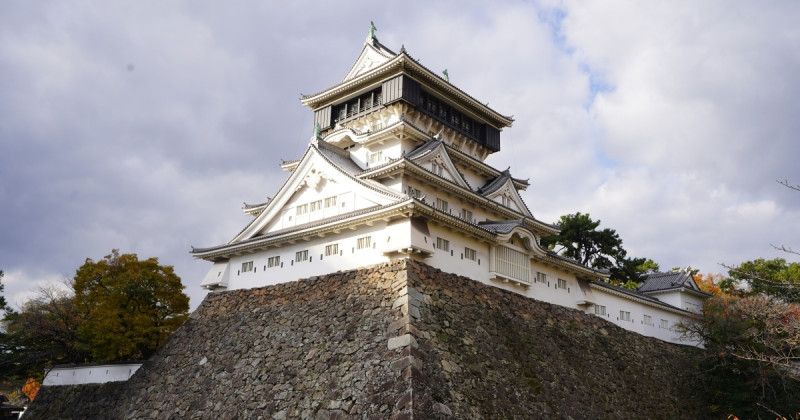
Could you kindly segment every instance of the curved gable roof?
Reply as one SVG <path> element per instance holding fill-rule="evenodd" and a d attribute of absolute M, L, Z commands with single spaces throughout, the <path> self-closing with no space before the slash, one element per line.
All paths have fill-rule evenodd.
<path fill-rule="evenodd" d="M 651 292 L 658 291 L 681 288 L 686 288 L 695 291 L 700 291 L 690 272 L 685 270 L 678 270 L 680 271 L 662 272 L 649 274 L 647 278 L 636 290 L 640 292 Z"/>
<path fill-rule="evenodd" d="M 335 162 L 334 160 L 343 160 L 341 156 L 325 147 L 318 147 L 317 142 L 312 142 L 297 167 L 291 174 L 272 199 L 256 218 L 255 218 L 227 244 L 243 241 L 254 237 L 274 219 L 290 199 L 295 191 L 302 186 L 308 176 L 311 169 L 316 166 L 323 166 L 326 170 L 328 176 L 339 178 L 362 187 L 364 191 L 382 201 L 386 204 L 407 198 L 376 182 L 357 178 L 342 167 L 342 162 Z"/>
<path fill-rule="evenodd" d="M 406 159 L 410 160 L 419 165 L 427 163 L 438 158 L 447 171 L 453 179 L 455 183 L 464 188 L 471 190 L 471 187 L 452 160 L 443 140 L 439 138 L 435 138 L 427 142 L 412 151 L 405 156 Z"/>

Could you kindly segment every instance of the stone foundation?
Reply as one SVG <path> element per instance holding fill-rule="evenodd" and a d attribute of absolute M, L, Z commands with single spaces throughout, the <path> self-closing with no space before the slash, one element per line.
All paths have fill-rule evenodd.
<path fill-rule="evenodd" d="M 333 419 L 356 418 L 380 419 L 555 418 L 702 418 L 702 405 L 693 399 L 689 374 L 697 349 L 681 347 L 631 333 L 598 318 L 573 310 L 528 299 L 469 279 L 448 274 L 421 263 L 406 260 L 256 289 L 211 293 L 165 346 L 127 382 L 92 385 L 43 387 L 24 418 L 195 419 Z"/>

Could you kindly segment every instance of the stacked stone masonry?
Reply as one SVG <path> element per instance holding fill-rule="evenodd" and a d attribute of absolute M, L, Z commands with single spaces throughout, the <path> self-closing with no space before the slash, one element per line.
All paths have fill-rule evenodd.
<path fill-rule="evenodd" d="M 598 318 L 570 309 L 535 301 L 407 259 L 395 262 L 256 289 L 211 293 L 162 349 L 127 382 L 92 385 L 43 387 L 24 418 L 33 419 L 290 419 L 377 419 L 702 418 L 702 404 L 692 397 L 690 374 L 697 350 L 665 343 L 624 330 Z"/>

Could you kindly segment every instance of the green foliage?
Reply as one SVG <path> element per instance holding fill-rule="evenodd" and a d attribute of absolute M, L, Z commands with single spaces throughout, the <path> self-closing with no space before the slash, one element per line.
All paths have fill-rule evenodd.
<path fill-rule="evenodd" d="M 551 248 L 556 245 L 561 246 L 560 254 L 577 261 L 584 265 L 600 269 L 609 269 L 614 266 L 614 262 L 620 255 L 622 242 L 615 230 L 607 228 L 602 230 L 598 230 L 601 221 L 593 221 L 588 214 L 577 213 L 561 216 L 558 225 L 561 230 L 559 235 L 542 238 L 542 245 Z"/>
<path fill-rule="evenodd" d="M 6 311 L 7 309 L 7 303 L 5 297 L 2 295 L 0 295 L 0 311 Z M 4 277 L 4 273 L 3 270 L 0 270 L 0 293 L 2 293 L 4 289 L 4 285 L 2 283 L 2 278 Z"/>
<path fill-rule="evenodd" d="M 659 267 L 653 260 L 644 258 L 627 258 L 627 252 L 622 246 L 622 241 L 616 231 L 608 228 L 599 229 L 601 220 L 593 221 L 589 214 L 579 213 L 561 216 L 558 225 L 561 230 L 558 235 L 541 238 L 542 246 L 555 251 L 561 255 L 575 260 L 582 264 L 596 269 L 609 270 L 613 282 L 621 284 L 633 283 L 638 284 L 643 281 L 647 273 L 658 271 Z"/>
<path fill-rule="evenodd" d="M 790 302 L 800 303 L 800 263 L 789 263 L 783 258 L 768 260 L 762 258 L 742 263 L 738 266 L 729 268 L 729 278 L 722 281 L 720 287 L 727 293 L 740 296 L 751 296 L 763 293 Z"/>
<path fill-rule="evenodd" d="M 76 272 L 74 286 L 76 307 L 86 316 L 78 329 L 78 337 L 95 361 L 106 361 L 140 359 L 149 357 L 188 316 L 189 298 L 181 291 L 185 288 L 171 266 L 160 266 L 156 257 L 140 261 L 135 254 L 120 254 L 116 249 L 111 254 L 96 262 L 88 258 Z"/>

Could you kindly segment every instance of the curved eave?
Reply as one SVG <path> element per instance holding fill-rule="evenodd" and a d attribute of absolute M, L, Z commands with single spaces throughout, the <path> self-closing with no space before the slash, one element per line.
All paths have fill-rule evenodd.
<path fill-rule="evenodd" d="M 499 129 L 511 126 L 514 118 L 500 114 L 443 79 L 413 59 L 406 52 L 401 52 L 394 58 L 369 72 L 348 81 L 339 84 L 316 94 L 301 96 L 301 103 L 312 109 L 317 109 L 340 98 L 365 89 L 366 85 L 378 84 L 388 77 L 400 73 L 405 73 L 412 77 L 416 76 L 427 81 L 429 86 L 433 86 L 443 92 L 448 94 L 462 102 L 473 113 L 481 117 Z"/>
<path fill-rule="evenodd" d="M 654 295 L 668 293 L 677 291 L 680 292 L 685 292 L 699 297 L 708 298 L 712 296 L 712 294 L 707 292 L 694 290 L 689 288 L 687 288 L 680 286 L 682 287 L 677 287 L 673 288 L 657 290 L 654 291 L 638 292 L 649 296 Z"/>
<path fill-rule="evenodd" d="M 348 81 L 348 76 L 352 73 L 365 51 L 369 48 L 376 52 L 378 54 L 388 59 L 392 58 L 397 55 L 387 47 L 382 44 L 376 39 L 366 41 L 361 51 L 356 59 L 350 67 L 345 77 L 343 78 L 341 83 Z M 369 45 L 370 42 L 373 42 L 373 45 Z"/>
<path fill-rule="evenodd" d="M 479 160 L 449 145 L 444 144 L 451 156 L 451 159 L 459 161 L 479 173 L 488 177 L 496 177 L 501 176 L 502 172 Z M 528 181 L 511 177 L 512 181 L 517 189 L 522 190 L 526 190 L 530 185 Z"/>
<path fill-rule="evenodd" d="M 422 215 L 445 224 L 459 228 L 461 231 L 491 243 L 496 235 L 454 216 L 440 211 L 416 199 L 409 198 L 401 202 L 386 206 L 375 206 L 332 218 L 322 220 L 275 232 L 269 235 L 261 236 L 234 243 L 221 245 L 213 247 L 193 249 L 191 253 L 194 258 L 207 260 L 211 261 L 228 258 L 234 255 L 253 252 L 272 247 L 277 247 L 288 242 L 304 240 L 312 236 L 324 236 L 346 230 L 355 225 L 361 225 L 379 221 L 386 221 L 399 217 L 408 217 L 416 215 Z"/>
<path fill-rule="evenodd" d="M 480 206 L 484 206 L 488 204 L 493 210 L 507 217 L 507 219 L 523 219 L 523 224 L 535 233 L 543 235 L 555 235 L 559 233 L 558 228 L 540 221 L 526 214 L 520 213 L 472 191 L 467 190 L 451 181 L 440 177 L 414 163 L 414 162 L 403 157 L 387 165 L 371 170 L 366 171 L 357 177 L 369 179 L 384 176 L 401 174 L 406 170 L 430 183 L 434 183 L 438 187 L 465 198 L 471 200 L 473 204 Z"/>
<path fill-rule="evenodd" d="M 302 240 L 311 236 L 323 236 L 343 230 L 350 226 L 363 224 L 402 215 L 412 209 L 411 200 L 401 202 L 386 206 L 374 206 L 331 218 L 321 220 L 274 232 L 268 235 L 260 236 L 237 242 L 206 248 L 193 249 L 191 254 L 194 258 L 212 261 L 218 259 L 227 258 L 233 255 L 258 251 L 262 249 L 279 246 L 287 242 Z"/>
<path fill-rule="evenodd" d="M 591 281 L 599 279 L 605 280 L 609 278 L 609 274 L 605 272 L 599 271 L 579 264 L 579 263 L 568 260 L 553 255 L 542 249 L 537 246 L 537 254 L 534 256 L 541 261 L 547 264 L 558 267 L 574 274 L 579 278 Z"/>
<path fill-rule="evenodd" d="M 589 286 L 594 289 L 601 290 L 610 294 L 644 304 L 649 306 L 658 308 L 682 315 L 682 316 L 691 315 L 693 313 L 681 309 L 663 302 L 656 302 L 648 299 L 623 292 L 606 286 L 597 282 L 590 282 Z"/>
<path fill-rule="evenodd" d="M 406 196 L 398 193 L 376 182 L 362 180 L 343 170 L 337 164 L 333 162 L 323 153 L 319 149 L 314 143 L 310 144 L 300 161 L 301 163 L 306 159 L 312 151 L 315 153 L 339 173 L 348 178 L 378 193 L 395 200 L 405 198 Z M 260 219 L 258 216 L 252 220 L 232 239 L 227 244 L 233 244 L 241 242 L 242 235 L 258 223 L 260 223 Z M 279 189 L 274 198 L 268 204 L 262 213 L 268 209 L 275 203 L 277 203 L 276 198 L 280 196 L 284 190 L 292 181 L 294 175 L 294 169 L 292 175 L 286 179 Z"/>

